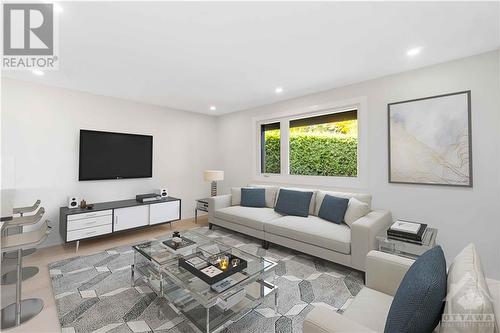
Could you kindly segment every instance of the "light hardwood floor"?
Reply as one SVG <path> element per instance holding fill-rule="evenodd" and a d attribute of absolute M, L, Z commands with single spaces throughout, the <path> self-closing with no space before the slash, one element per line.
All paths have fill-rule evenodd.
<path fill-rule="evenodd" d="M 92 254 L 103 250 L 122 245 L 130 244 L 142 240 L 147 240 L 162 235 L 169 234 L 174 230 L 184 230 L 207 225 L 208 223 L 206 215 L 198 218 L 198 223 L 194 224 L 194 219 L 181 220 L 173 223 L 172 229 L 167 225 L 163 225 L 144 229 L 136 231 L 127 232 L 107 237 L 81 242 L 79 250 L 76 254 L 74 244 L 58 245 L 41 249 L 29 256 L 23 258 L 23 266 L 36 266 L 41 270 L 38 274 L 32 278 L 24 282 L 22 286 L 22 294 L 23 298 L 37 297 L 42 299 L 44 303 L 44 309 L 38 316 L 18 327 L 7 330 L 5 332 L 20 333 L 31 333 L 46 332 L 55 333 L 61 331 L 58 319 L 48 268 L 49 263 L 76 256 Z M 2 308 L 7 305 L 15 301 L 15 285 L 1 286 L 1 302 Z M 15 260 L 9 260 L 2 267 L 4 272 L 14 268 Z"/>

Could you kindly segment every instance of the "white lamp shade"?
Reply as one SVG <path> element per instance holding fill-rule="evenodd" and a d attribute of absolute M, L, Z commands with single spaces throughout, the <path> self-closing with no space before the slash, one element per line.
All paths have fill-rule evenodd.
<path fill-rule="evenodd" d="M 219 170 L 208 170 L 204 171 L 204 180 L 207 181 L 220 181 L 224 179 L 224 172 Z"/>

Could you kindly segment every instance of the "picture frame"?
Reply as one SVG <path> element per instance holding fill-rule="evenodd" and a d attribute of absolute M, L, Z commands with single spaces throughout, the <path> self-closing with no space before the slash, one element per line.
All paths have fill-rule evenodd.
<path fill-rule="evenodd" d="M 414 99 L 391 103 L 387 104 L 388 120 L 388 183 L 468 187 L 473 187 L 471 91 L 463 91 Z"/>

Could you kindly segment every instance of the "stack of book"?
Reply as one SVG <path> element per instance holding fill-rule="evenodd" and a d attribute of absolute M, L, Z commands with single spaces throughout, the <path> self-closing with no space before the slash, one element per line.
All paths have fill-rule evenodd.
<path fill-rule="evenodd" d="M 387 231 L 387 237 L 393 239 L 419 244 L 423 244 L 422 243 L 427 226 L 427 224 L 421 224 L 421 223 L 405 221 L 401 220 L 396 220 Z"/>

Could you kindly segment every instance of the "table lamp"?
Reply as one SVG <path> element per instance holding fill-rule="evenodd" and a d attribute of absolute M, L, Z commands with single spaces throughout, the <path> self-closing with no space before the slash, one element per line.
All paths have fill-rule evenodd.
<path fill-rule="evenodd" d="M 211 183 L 211 196 L 216 196 L 217 194 L 217 181 L 220 181 L 224 179 L 224 172 L 219 170 L 208 170 L 204 171 L 204 180 L 206 181 L 210 181 Z"/>

